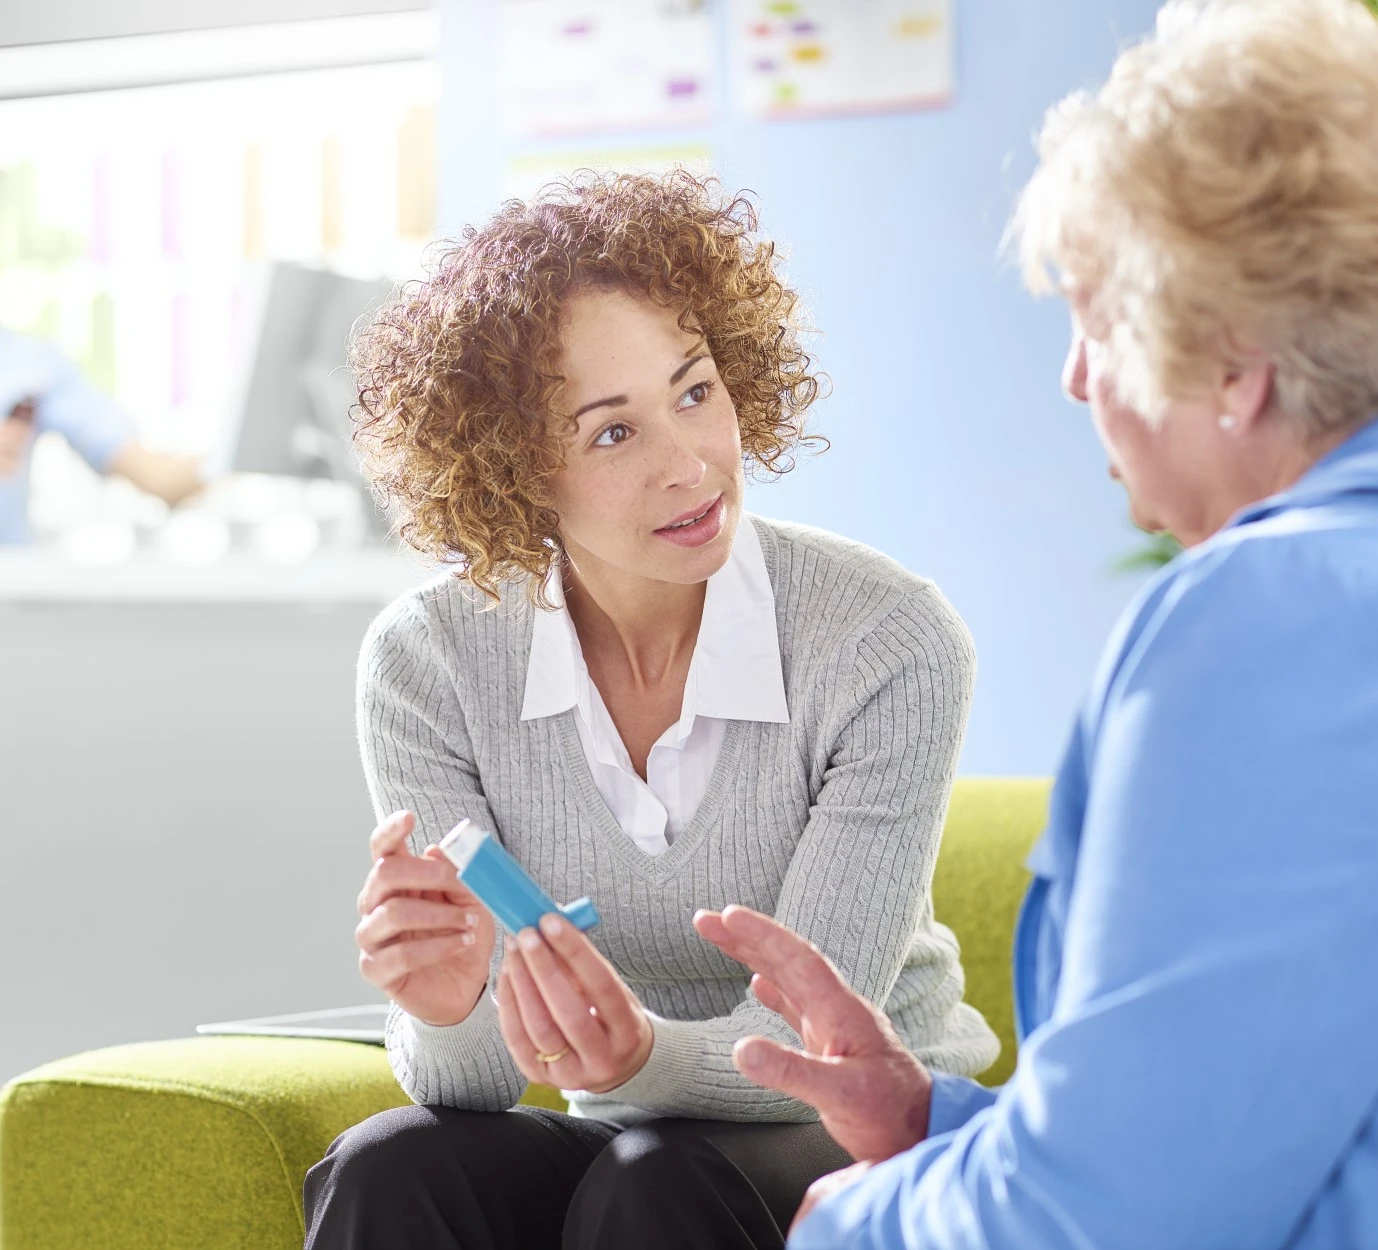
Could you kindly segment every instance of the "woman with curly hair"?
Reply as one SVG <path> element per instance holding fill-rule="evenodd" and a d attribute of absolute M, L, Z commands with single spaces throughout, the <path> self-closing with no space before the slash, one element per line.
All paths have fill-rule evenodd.
<path fill-rule="evenodd" d="M 693 933 L 694 911 L 742 899 L 810 937 L 928 1065 L 958 1075 L 985 1069 L 999 1045 L 978 1014 L 964 1004 L 956 941 L 933 917 L 928 888 L 971 691 L 973 657 L 967 630 L 933 585 L 872 550 L 824 532 L 743 515 L 744 469 L 787 470 L 819 388 L 772 245 L 756 238 L 752 207 L 681 171 L 665 176 L 586 177 L 505 209 L 446 253 L 433 277 L 386 308 L 357 344 L 360 446 L 371 478 L 394 505 L 404 537 L 451 568 L 384 611 L 364 642 L 359 681 L 359 735 L 378 824 L 356 932 L 363 975 L 393 999 L 386 1040 L 395 1074 L 416 1105 L 374 1117 L 344 1134 L 307 1178 L 308 1246 L 361 1247 L 777 1247 L 809 1183 L 850 1160 L 804 1103 L 754 1087 L 733 1069 L 733 1045 L 750 1034 L 792 1040 L 788 1027 L 751 995 L 744 970 Z M 493 922 L 434 844 L 463 817 L 494 833 L 553 897 L 591 896 L 604 919 L 587 937 L 555 915 L 500 946 Z M 529 1081 L 563 1088 L 574 1115 L 516 1105 Z"/>

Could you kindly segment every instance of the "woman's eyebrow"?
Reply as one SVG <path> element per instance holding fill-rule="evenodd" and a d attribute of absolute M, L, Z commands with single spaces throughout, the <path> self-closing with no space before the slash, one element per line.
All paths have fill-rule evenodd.
<path fill-rule="evenodd" d="M 582 415 L 594 409 L 605 406 L 613 407 L 624 406 L 629 402 L 628 395 L 622 394 L 594 401 L 583 406 L 574 413 L 574 419 L 578 419 Z M 673 373 L 669 380 L 669 384 L 673 385 L 680 381 L 692 366 L 708 357 L 704 355 L 698 355 L 688 360 Z"/>
<path fill-rule="evenodd" d="M 707 358 L 705 355 L 697 355 L 688 360 L 673 373 L 669 379 L 669 385 L 673 385 L 679 382 L 693 365 Z"/>
<path fill-rule="evenodd" d="M 624 406 L 629 402 L 628 396 L 623 394 L 594 401 L 581 407 L 573 414 L 576 420 L 585 413 L 602 406 L 609 406 L 613 407 Z"/>

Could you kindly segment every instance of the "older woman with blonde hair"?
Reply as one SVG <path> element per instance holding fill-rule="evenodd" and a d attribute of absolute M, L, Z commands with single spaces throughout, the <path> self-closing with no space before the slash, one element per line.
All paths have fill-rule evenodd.
<path fill-rule="evenodd" d="M 789 1041 L 790 1029 L 749 994 L 745 972 L 693 933 L 693 912 L 741 897 L 811 936 L 928 1062 L 949 1073 L 979 1073 L 999 1044 L 963 996 L 955 940 L 933 918 L 928 886 L 970 696 L 973 656 L 964 626 L 932 585 L 870 549 L 823 532 L 743 515 L 744 467 L 781 473 L 805 440 L 804 421 L 819 388 L 773 246 L 756 235 L 753 206 L 680 171 L 666 176 L 588 177 L 509 206 L 446 253 L 435 275 L 388 307 L 359 343 L 361 445 L 373 480 L 394 500 L 404 536 L 451 568 L 383 613 L 363 644 L 358 723 L 368 781 L 379 818 L 357 933 L 362 973 L 393 999 L 387 1047 L 400 1083 L 418 1105 L 375 1117 L 345 1134 L 307 1179 L 308 1246 L 496 1250 L 777 1247 L 810 1181 L 850 1160 L 804 1103 L 752 1086 L 731 1065 L 734 1042 L 761 1029 Z M 494 834 L 555 898 L 592 897 L 603 921 L 588 937 L 554 914 L 507 942 L 434 844 L 464 817 Z M 576 1115 L 515 1105 L 530 1081 L 568 1090 Z"/>
<path fill-rule="evenodd" d="M 744 907 L 698 917 L 700 932 L 759 973 L 754 989 L 800 1032 L 806 1051 L 748 1038 L 736 1050 L 742 1072 L 812 1103 L 857 1164 L 815 1185 L 789 1244 L 798 1250 L 1055 1250 L 1060 1247 L 1341 1250 L 1378 1246 L 1378 21 L 1356 0 L 1179 0 L 1162 9 L 1156 34 L 1125 52 L 1098 94 L 1072 96 L 1048 116 L 1038 168 L 1013 223 L 1032 287 L 1061 285 L 1074 323 L 1063 385 L 1089 413 L 1141 524 L 1174 532 L 1188 549 L 1133 602 L 1111 640 L 1061 767 L 1016 939 L 1015 998 L 1023 1041 L 1014 1077 L 998 1092 L 927 1070 L 810 944 Z"/>

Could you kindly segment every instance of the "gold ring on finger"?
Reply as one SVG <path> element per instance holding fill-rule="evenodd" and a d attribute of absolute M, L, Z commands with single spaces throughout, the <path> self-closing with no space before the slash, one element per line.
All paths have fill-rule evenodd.
<path fill-rule="evenodd" d="M 561 1059 L 570 1053 L 572 1048 L 568 1043 L 556 1052 L 536 1052 L 536 1058 L 542 1064 L 547 1066 Z"/>

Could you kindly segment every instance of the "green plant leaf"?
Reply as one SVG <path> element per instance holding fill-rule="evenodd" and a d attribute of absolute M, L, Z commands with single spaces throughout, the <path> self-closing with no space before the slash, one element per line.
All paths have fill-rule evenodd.
<path fill-rule="evenodd" d="M 1164 532 L 1151 534 L 1143 545 L 1115 562 L 1114 567 L 1116 572 L 1125 573 L 1159 569 L 1167 564 L 1181 552 L 1182 548 L 1175 538 Z"/>

